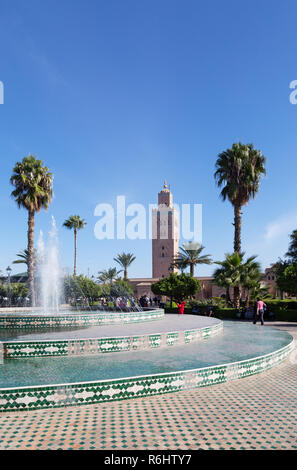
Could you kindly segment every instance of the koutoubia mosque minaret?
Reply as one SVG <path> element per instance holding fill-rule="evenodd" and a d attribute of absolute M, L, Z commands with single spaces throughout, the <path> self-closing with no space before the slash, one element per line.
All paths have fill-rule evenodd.
<path fill-rule="evenodd" d="M 152 278 L 158 278 L 167 277 L 172 272 L 176 272 L 179 270 L 171 267 L 173 259 L 178 254 L 179 240 L 179 222 L 178 213 L 173 204 L 173 196 L 165 181 L 164 182 L 163 189 L 158 194 L 158 208 L 152 210 Z"/>

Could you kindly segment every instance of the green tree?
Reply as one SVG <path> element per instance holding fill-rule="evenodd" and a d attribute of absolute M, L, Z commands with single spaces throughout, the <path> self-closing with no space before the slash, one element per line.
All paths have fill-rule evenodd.
<path fill-rule="evenodd" d="M 118 280 L 118 275 L 123 271 L 121 270 L 119 271 L 115 268 L 109 268 L 109 269 L 101 271 L 98 274 L 98 281 L 104 284 L 108 282 L 110 284 L 112 284 L 117 278 Z"/>
<path fill-rule="evenodd" d="M 244 253 L 236 253 L 226 253 L 224 261 L 219 262 L 215 262 L 221 266 L 214 273 L 214 278 L 216 283 L 221 286 L 226 288 L 227 297 L 226 301 L 230 301 L 230 288 L 233 287 L 234 293 L 233 301 L 236 308 L 240 308 L 240 291 L 243 286 L 247 291 L 246 302 L 247 307 L 249 304 L 251 291 L 257 287 L 260 282 L 261 277 L 259 264 L 256 260 L 255 262 L 256 256 L 251 256 L 244 261 Z"/>
<path fill-rule="evenodd" d="M 285 256 L 287 257 L 285 258 L 289 258 L 290 262 L 293 263 L 297 261 L 297 230 L 295 230 L 291 233 L 290 238 L 291 239 L 288 251 Z"/>
<path fill-rule="evenodd" d="M 194 275 L 194 266 L 202 264 L 211 264 L 212 262 L 210 255 L 201 255 L 201 253 L 205 248 L 201 245 L 191 242 L 186 245 L 180 247 L 178 254 L 173 260 L 172 265 L 182 270 L 187 266 L 190 266 L 190 274 L 192 278 Z"/>
<path fill-rule="evenodd" d="M 261 176 L 266 174 L 265 165 L 266 160 L 260 151 L 255 149 L 252 144 L 243 145 L 241 142 L 233 144 L 231 149 L 228 149 L 219 154 L 215 166 L 216 170 L 214 175 L 218 187 L 222 189 L 220 195 L 224 202 L 227 198 L 234 207 L 234 225 L 235 229 L 234 238 L 234 252 L 241 253 L 241 247 L 242 207 L 248 203 L 251 197 L 255 198 L 256 194 L 259 190 Z"/>
<path fill-rule="evenodd" d="M 226 289 L 226 300 L 227 304 L 230 304 L 231 300 L 230 293 L 231 279 L 228 270 L 223 267 L 219 268 L 217 268 L 214 272 L 213 276 L 214 278 L 215 284 Z"/>
<path fill-rule="evenodd" d="M 28 276 L 29 296 L 32 307 L 35 305 L 34 278 L 34 236 L 35 214 L 40 212 L 41 208 L 47 209 L 51 201 L 53 193 L 53 177 L 48 168 L 44 166 L 42 161 L 37 159 L 30 154 L 28 157 L 24 157 L 21 162 L 17 162 L 13 169 L 13 173 L 10 179 L 10 183 L 16 188 L 12 191 L 11 195 L 15 200 L 19 208 L 25 208 L 28 212 L 28 244 L 27 248 L 28 252 Z"/>
<path fill-rule="evenodd" d="M 78 215 L 72 215 L 64 222 L 63 226 L 70 230 L 74 229 L 74 267 L 73 276 L 76 276 L 77 262 L 77 232 L 85 227 L 86 223 L 87 224 L 85 220 L 83 219 Z"/>
<path fill-rule="evenodd" d="M 265 165 L 266 160 L 261 151 L 255 149 L 252 143 L 245 145 L 239 142 L 233 144 L 231 149 L 227 149 L 219 154 L 215 166 L 216 170 L 214 175 L 218 187 L 222 189 L 220 195 L 224 202 L 227 198 L 233 206 L 234 210 L 234 252 L 241 253 L 241 248 L 242 207 L 248 203 L 251 197 L 254 198 L 259 189 L 261 176 L 266 174 Z M 239 287 L 234 287 L 236 298 L 239 298 Z"/>
<path fill-rule="evenodd" d="M 129 297 L 133 295 L 133 288 L 131 284 L 124 279 L 118 279 L 110 285 L 110 290 L 109 295 L 112 297 Z"/>
<path fill-rule="evenodd" d="M 91 279 L 86 276 L 81 275 L 77 276 L 66 276 L 64 279 L 64 287 L 65 297 L 72 302 L 77 303 L 77 299 L 82 297 L 90 303 L 92 303 L 100 298 L 102 294 L 102 290 L 100 286 L 95 282 Z"/>
<path fill-rule="evenodd" d="M 251 291 L 259 288 L 260 284 L 261 277 L 260 268 L 260 264 L 255 260 L 257 256 L 251 256 L 244 262 L 242 268 L 241 281 L 241 285 L 245 288 L 247 293 L 246 298 L 246 307 L 248 307 L 250 302 Z"/>
<path fill-rule="evenodd" d="M 194 278 L 187 274 L 183 273 L 179 275 L 175 273 L 171 273 L 169 277 L 163 278 L 157 282 L 152 284 L 151 288 L 152 292 L 156 295 L 163 295 L 170 298 L 171 304 L 172 301 L 181 302 L 186 299 L 193 296 L 200 290 L 201 286 L 200 281 Z"/>
<path fill-rule="evenodd" d="M 244 254 L 235 252 L 236 253 L 226 253 L 224 261 L 219 261 L 215 262 L 221 266 L 221 273 L 223 273 L 225 281 L 229 284 L 229 288 L 233 286 L 234 294 L 234 298 L 233 300 L 236 308 L 240 308 L 240 288 L 242 280 L 243 266 L 243 260 Z"/>
<path fill-rule="evenodd" d="M 280 260 L 275 266 L 276 277 L 276 281 L 278 286 L 282 293 L 285 292 L 293 296 L 297 295 L 297 261 L 290 264 L 286 262 Z"/>
<path fill-rule="evenodd" d="M 10 295 L 10 301 L 12 305 L 14 305 L 18 303 L 20 298 L 22 300 L 28 296 L 28 288 L 26 284 L 27 283 L 23 283 L 19 282 L 20 283 L 11 283 L 10 286 L 10 293 L 9 292 L 9 288 L 7 284 L 1 284 L 0 287 L 0 297 L 6 297 L 6 298 Z"/>
<path fill-rule="evenodd" d="M 136 258 L 133 254 L 129 253 L 121 253 L 123 254 L 118 254 L 118 256 L 113 260 L 115 261 L 123 268 L 124 272 L 124 280 L 127 280 L 127 269 L 132 263 Z"/>
<path fill-rule="evenodd" d="M 265 298 L 270 296 L 269 291 L 269 287 L 267 286 L 262 286 L 260 281 L 254 281 L 254 286 L 253 284 L 250 290 L 250 296 L 254 302 L 260 297 L 260 298 L 265 299 Z"/>

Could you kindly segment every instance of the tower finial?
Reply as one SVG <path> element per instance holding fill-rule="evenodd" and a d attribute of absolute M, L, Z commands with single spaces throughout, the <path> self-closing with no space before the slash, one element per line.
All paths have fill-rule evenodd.
<path fill-rule="evenodd" d="M 166 180 L 164 180 L 164 184 L 163 189 L 167 189 L 167 185 Z"/>

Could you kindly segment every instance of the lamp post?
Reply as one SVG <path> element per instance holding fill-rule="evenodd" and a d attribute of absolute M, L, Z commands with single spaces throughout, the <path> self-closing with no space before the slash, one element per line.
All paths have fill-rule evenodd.
<path fill-rule="evenodd" d="M 8 279 L 8 297 L 9 307 L 11 304 L 11 283 L 10 278 L 12 269 L 11 269 L 9 265 L 6 270 L 7 271 Z"/>

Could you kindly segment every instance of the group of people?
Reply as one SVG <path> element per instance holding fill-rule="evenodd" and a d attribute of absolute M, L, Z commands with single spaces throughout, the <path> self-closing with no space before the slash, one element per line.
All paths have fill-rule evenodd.
<path fill-rule="evenodd" d="M 262 298 L 258 298 L 254 308 L 254 311 L 253 324 L 256 324 L 259 319 L 261 321 L 261 325 L 264 325 L 264 314 L 265 310 L 267 307 L 265 303 L 260 299 Z M 184 302 L 178 303 L 177 304 L 178 310 L 178 314 L 184 314 L 184 309 L 186 304 L 185 300 Z M 209 316 L 212 316 L 213 312 L 211 308 L 209 310 Z"/>
<path fill-rule="evenodd" d="M 261 298 L 258 298 L 257 301 L 254 306 L 253 323 L 254 324 L 256 324 L 259 319 L 261 321 L 261 325 L 264 325 L 264 316 L 265 310 L 267 307 L 265 303 L 263 302 Z M 139 300 L 139 304 L 143 307 L 148 307 L 153 305 L 159 305 L 159 299 L 156 297 L 153 299 L 147 296 L 148 295 L 143 295 Z M 186 303 L 184 300 L 183 302 L 177 303 L 178 311 L 178 315 L 183 315 Z M 209 317 L 213 315 L 213 308 L 209 307 L 207 312 Z M 191 313 L 195 313 L 197 312 L 193 312 Z"/>
<path fill-rule="evenodd" d="M 161 300 L 156 297 L 153 298 L 153 299 L 147 295 L 144 295 L 140 297 L 138 301 L 141 307 L 145 307 L 160 306 Z"/>
<path fill-rule="evenodd" d="M 101 306 L 105 309 L 119 310 L 128 311 L 132 310 L 137 307 L 137 301 L 132 297 L 128 298 L 124 297 L 116 297 L 118 298 L 106 299 L 108 298 L 103 298 L 101 302 Z"/>

